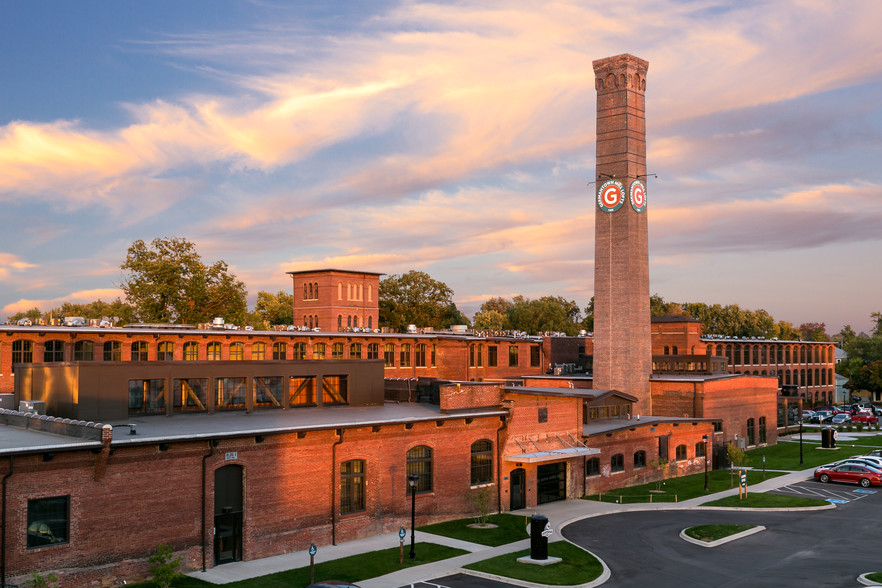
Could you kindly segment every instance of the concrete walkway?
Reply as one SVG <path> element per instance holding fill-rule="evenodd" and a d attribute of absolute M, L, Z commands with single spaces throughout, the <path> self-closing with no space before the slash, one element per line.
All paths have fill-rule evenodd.
<path fill-rule="evenodd" d="M 429 542 L 464 549 L 469 554 L 409 568 L 383 576 L 357 582 L 363 588 L 390 588 L 409 585 L 433 578 L 458 572 L 465 565 L 504 554 L 530 548 L 530 539 L 525 539 L 496 548 L 417 531 L 416 542 Z M 554 526 L 555 532 L 550 541 L 563 541 L 560 530 L 568 524 L 585 518 L 627 511 L 652 510 L 693 509 L 706 502 L 738 493 L 737 488 L 676 503 L 665 502 L 630 504 L 612 504 L 578 499 L 548 503 L 535 508 L 512 512 L 528 517 L 534 513 L 545 515 Z M 255 560 L 225 564 L 202 572 L 193 572 L 187 575 L 214 584 L 225 584 L 310 565 L 307 551 L 292 553 Z M 315 557 L 316 563 L 329 561 L 353 555 L 400 546 L 397 532 L 354 541 L 344 542 L 334 546 L 320 546 Z M 752 492 L 764 492 L 811 478 L 814 467 L 765 480 L 748 488 Z M 409 534 L 405 546 L 405 558 L 409 549 Z M 519 582 L 518 585 L 537 586 L 542 585 Z"/>

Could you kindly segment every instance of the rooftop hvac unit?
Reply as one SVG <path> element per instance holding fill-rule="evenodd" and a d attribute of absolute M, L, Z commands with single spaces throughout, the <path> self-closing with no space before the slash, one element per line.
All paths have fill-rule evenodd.
<path fill-rule="evenodd" d="M 46 415 L 46 401 L 30 400 L 21 400 L 19 406 L 19 412 L 32 413 L 43 415 Z"/>

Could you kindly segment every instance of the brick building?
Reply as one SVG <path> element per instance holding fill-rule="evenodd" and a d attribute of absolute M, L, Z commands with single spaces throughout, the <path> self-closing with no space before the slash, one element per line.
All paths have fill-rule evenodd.
<path fill-rule="evenodd" d="M 287 272 L 293 279 L 293 296 L 294 324 L 309 328 L 318 328 L 340 332 L 345 329 L 374 329 L 379 327 L 378 299 L 379 277 L 384 274 L 367 272 L 332 269 L 318 269 L 314 270 Z"/>

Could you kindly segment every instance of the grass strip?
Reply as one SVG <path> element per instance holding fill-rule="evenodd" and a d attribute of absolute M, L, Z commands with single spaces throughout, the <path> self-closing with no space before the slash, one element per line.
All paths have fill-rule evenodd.
<path fill-rule="evenodd" d="M 711 494 L 737 487 L 737 470 L 734 475 L 728 470 L 716 470 L 708 473 L 708 492 L 704 491 L 704 473 L 667 479 L 662 482 L 660 486 L 663 492 L 657 492 L 659 484 L 655 482 L 624 488 L 612 490 L 601 495 L 591 495 L 584 497 L 589 500 L 597 500 L 601 498 L 603 502 L 626 504 L 657 502 L 677 502 Z M 765 479 L 761 470 L 747 470 L 748 487 L 768 479 L 783 475 L 781 471 L 765 471 Z"/>
<path fill-rule="evenodd" d="M 403 564 L 399 564 L 399 547 L 360 554 L 315 564 L 315 582 L 331 579 L 356 583 L 362 580 L 378 577 L 397 571 L 419 565 L 463 555 L 468 551 L 435 544 L 419 542 L 415 546 L 416 560 L 412 561 L 408 558 L 409 546 L 405 546 L 404 559 Z M 231 583 L 223 585 L 229 588 L 302 588 L 310 584 L 310 571 L 309 566 Z M 175 588 L 202 588 L 215 585 L 194 578 L 187 577 L 174 583 Z M 153 588 L 152 582 L 135 586 L 134 588 Z"/>
<path fill-rule="evenodd" d="M 497 546 L 529 538 L 526 527 L 529 522 L 529 517 L 509 514 L 496 514 L 489 517 L 489 522 L 496 525 L 496 528 L 473 528 L 468 526 L 475 523 L 475 518 L 469 518 L 450 521 L 419 527 L 417 530 L 488 546 Z"/>
<path fill-rule="evenodd" d="M 739 496 L 735 495 L 722 498 L 704 503 L 700 506 L 715 506 L 732 507 L 755 508 L 799 508 L 830 505 L 825 501 L 816 499 L 784 495 L 767 493 L 748 493 L 748 495 L 739 500 Z"/>
<path fill-rule="evenodd" d="M 543 566 L 517 562 L 517 558 L 531 555 L 529 549 L 514 553 L 504 555 L 467 565 L 466 568 L 515 579 L 551 585 L 573 585 L 587 583 L 599 577 L 602 572 L 602 565 L 594 556 L 576 546 L 565 541 L 561 541 L 548 544 L 549 556 L 562 558 L 560 562 Z"/>
<path fill-rule="evenodd" d="M 746 531 L 755 527 L 755 525 L 742 525 L 719 524 L 715 525 L 702 525 L 691 527 L 685 530 L 686 535 L 695 539 L 709 543 L 733 535 Z"/>

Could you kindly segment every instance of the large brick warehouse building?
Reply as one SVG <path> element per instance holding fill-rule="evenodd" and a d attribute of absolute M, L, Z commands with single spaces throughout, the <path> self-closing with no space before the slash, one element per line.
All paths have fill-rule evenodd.
<path fill-rule="evenodd" d="M 0 326 L 0 400 L 10 406 L 0 412 L 0 476 L 2 483 L 0 582 L 25 580 L 32 571 L 55 571 L 64 586 L 104 586 L 145 576 L 148 557 L 160 543 L 170 543 L 192 571 L 386 532 L 410 524 L 409 476 L 416 476 L 417 525 L 473 514 L 475 495 L 489 492 L 496 511 L 516 510 L 654 479 L 703 471 L 712 455 L 739 439 L 747 446 L 776 443 L 779 387 L 797 380 L 806 398 L 832 392 L 832 351 L 823 343 L 716 340 L 687 318 L 652 320 L 649 315 L 644 98 L 648 64 L 628 54 L 594 62 L 598 112 L 597 155 L 595 334 L 582 337 L 516 337 L 490 333 L 440 332 L 377 333 L 379 273 L 333 269 L 292 272 L 295 320 L 306 330 L 265 331 L 146 325 L 121 327 Z"/>

